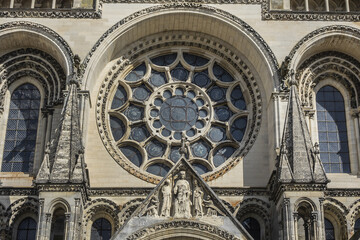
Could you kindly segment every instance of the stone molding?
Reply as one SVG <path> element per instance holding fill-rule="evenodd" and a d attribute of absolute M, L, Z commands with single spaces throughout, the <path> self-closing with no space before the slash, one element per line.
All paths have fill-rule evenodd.
<path fill-rule="evenodd" d="M 350 26 L 340 25 L 329 25 L 331 26 L 326 26 L 315 30 L 311 32 L 302 38 L 292 49 L 289 54 L 286 58 L 286 62 L 289 64 L 286 64 L 286 68 L 285 72 L 289 72 L 291 68 L 294 68 L 291 63 L 294 57 L 300 48 L 308 42 L 317 37 L 323 35 L 327 33 L 337 33 L 341 34 L 348 33 L 355 36 L 360 37 L 360 30 L 356 28 Z M 297 67 L 299 66 L 294 66 Z"/>
<path fill-rule="evenodd" d="M 228 232 L 220 228 L 205 223 L 201 223 L 193 221 L 187 220 L 172 220 L 174 221 L 164 222 L 157 224 L 151 226 L 140 230 L 134 233 L 125 239 L 130 240 L 146 239 L 149 237 L 155 232 L 168 230 L 181 229 L 187 229 L 184 231 L 188 231 L 193 229 L 201 231 L 205 231 L 215 235 L 221 239 L 228 240 L 238 240 L 239 238 Z"/>
<path fill-rule="evenodd" d="M 73 59 L 74 55 L 69 45 L 68 44 L 61 36 L 51 29 L 43 25 L 37 23 L 26 21 L 14 21 L 12 22 L 8 22 L 0 25 L 0 33 L 9 30 L 15 30 L 13 29 L 20 30 L 25 29 L 34 31 L 34 32 L 45 35 L 49 38 L 56 43 L 56 44 L 63 52 L 69 65 L 69 73 L 72 73 L 73 69 L 72 62 L 73 64 Z"/>
<path fill-rule="evenodd" d="M 102 15 L 102 2 L 98 1 L 98 5 L 96 9 L 53 9 L 44 10 L 40 9 L 12 9 L 10 8 L 0 10 L 0 18 L 56 18 L 65 18 L 88 19 L 100 19 Z"/>
<path fill-rule="evenodd" d="M 300 99 L 305 108 L 314 109 L 313 102 L 314 97 L 313 90 L 316 85 L 323 79 L 331 78 L 343 85 L 350 95 L 350 103 L 352 108 L 356 108 L 359 106 L 360 98 L 360 63 L 355 59 L 343 53 L 331 51 L 327 51 L 314 55 L 301 64 L 296 74 L 296 80 L 298 84 Z"/>
<path fill-rule="evenodd" d="M 91 58 L 95 52 L 101 45 L 109 35 L 122 26 L 127 23 L 136 19 L 142 18 L 145 15 L 162 11 L 167 10 L 187 9 L 188 10 L 195 9 L 207 13 L 211 15 L 218 15 L 234 23 L 243 29 L 261 49 L 270 65 L 274 74 L 274 81 L 276 81 L 278 77 L 278 63 L 275 55 L 269 46 L 261 36 L 249 25 L 239 18 L 227 12 L 217 8 L 196 3 L 171 3 L 167 4 L 155 6 L 140 10 L 121 20 L 108 29 L 99 39 L 85 58 L 83 64 L 85 70 Z"/>
<path fill-rule="evenodd" d="M 157 34 L 150 39 L 138 43 L 127 53 L 125 57 L 119 59 L 113 66 L 106 76 L 101 86 L 97 100 L 96 116 L 99 133 L 105 147 L 112 157 L 119 165 L 132 174 L 141 179 L 151 183 L 158 183 L 161 178 L 147 173 L 137 168 L 125 158 L 123 157 L 115 143 L 107 123 L 108 116 L 107 112 L 109 99 L 109 95 L 111 94 L 113 87 L 119 80 L 118 76 L 120 76 L 130 68 L 133 61 L 149 52 L 153 49 L 176 47 L 183 47 L 190 48 L 195 51 L 203 52 L 205 51 L 212 54 L 220 59 L 225 60 L 242 76 L 242 81 L 247 87 L 250 97 L 252 108 L 249 117 L 250 121 L 245 135 L 240 144 L 240 151 L 224 164 L 220 168 L 206 174 L 204 174 L 204 180 L 210 181 L 221 176 L 231 169 L 244 157 L 254 144 L 260 130 L 262 106 L 259 87 L 254 76 L 244 62 L 223 44 L 211 39 L 207 39 L 204 35 L 194 36 L 187 32 L 182 32 L 182 34 L 161 35 Z"/>

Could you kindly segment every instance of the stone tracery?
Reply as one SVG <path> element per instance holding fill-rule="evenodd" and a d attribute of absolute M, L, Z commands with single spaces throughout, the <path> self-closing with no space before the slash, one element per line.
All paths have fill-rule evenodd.
<path fill-rule="evenodd" d="M 249 120 L 253 119 L 254 109 L 249 106 L 250 102 L 254 96 L 243 92 L 243 82 L 248 77 L 241 72 L 241 77 L 233 74 L 221 66 L 215 58 L 186 52 L 179 49 L 167 54 L 147 57 L 131 71 L 127 70 L 125 74 L 119 74 L 113 75 L 120 80 L 114 93 L 110 94 L 112 101 L 108 103 L 110 123 L 105 129 L 111 129 L 111 134 L 105 133 L 116 141 L 116 155 L 123 156 L 140 169 L 141 175 L 146 172 L 163 177 L 169 169 L 180 157 L 181 141 L 184 135 L 186 141 L 185 148 L 190 155 L 191 162 L 200 174 L 206 173 L 210 177 L 215 170 L 223 168 L 231 162 L 245 150 L 238 146 L 245 146 L 242 138 L 248 138 L 248 133 L 252 134 L 252 125 L 249 130 Z M 146 177 L 148 181 L 152 178 Z"/>

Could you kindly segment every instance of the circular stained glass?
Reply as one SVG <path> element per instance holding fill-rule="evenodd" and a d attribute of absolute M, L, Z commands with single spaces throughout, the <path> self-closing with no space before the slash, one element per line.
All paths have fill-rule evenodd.
<path fill-rule="evenodd" d="M 198 111 L 197 106 L 190 98 L 181 96 L 176 96 L 166 100 L 161 106 L 160 111 L 160 120 L 163 125 L 170 131 L 179 131 L 188 130 L 195 124 L 198 117 Z"/>
<path fill-rule="evenodd" d="M 227 166 L 237 156 L 245 149 L 239 145 L 247 133 L 248 115 L 253 112 L 246 109 L 247 105 L 246 98 L 251 99 L 252 95 L 245 97 L 240 86 L 247 86 L 246 82 L 239 84 L 244 79 L 235 79 L 216 58 L 209 58 L 185 52 L 180 51 L 153 57 L 138 64 L 117 82 L 122 82 L 113 87 L 113 96 L 108 114 L 112 139 L 116 144 L 110 144 L 105 146 L 116 146 L 115 152 L 120 154 L 121 159 L 133 163 L 132 171 L 137 171 L 141 174 L 163 176 L 170 170 L 172 164 L 174 164 L 183 156 L 180 152 L 180 147 L 185 143 L 189 159 L 196 170 L 201 174 L 214 174 Z"/>

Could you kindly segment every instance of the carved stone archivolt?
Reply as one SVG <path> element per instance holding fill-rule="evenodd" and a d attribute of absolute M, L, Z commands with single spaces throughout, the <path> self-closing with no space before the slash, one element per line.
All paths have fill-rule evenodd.
<path fill-rule="evenodd" d="M 100 214 L 104 214 L 109 216 L 111 218 L 114 228 L 115 232 L 118 228 L 120 223 L 119 224 L 119 219 L 120 207 L 112 201 L 108 199 L 102 198 L 97 198 L 88 203 L 84 206 L 83 223 L 84 237 L 86 234 L 87 229 L 88 231 L 88 223 L 93 221 L 96 220 L 96 216 Z"/>
<path fill-rule="evenodd" d="M 302 64 L 297 71 L 296 79 L 297 79 L 300 98 L 304 106 L 308 108 L 314 108 L 313 104 L 314 100 L 314 87 L 320 82 L 325 79 L 331 79 L 341 84 L 345 87 L 349 94 L 350 103 L 352 108 L 356 108 L 359 106 L 360 96 L 360 65 L 357 60 L 347 55 L 337 52 L 322 52 L 311 57 Z"/>
<path fill-rule="evenodd" d="M 21 49 L 6 54 L 0 57 L 0 65 L 1 63 L 0 72 L 0 92 L 5 92 L 9 86 L 15 81 L 23 77 L 31 76 L 40 82 L 45 93 L 44 105 L 49 106 L 58 104 L 62 102 L 62 93 L 61 91 L 65 89 L 65 85 L 66 77 L 64 71 L 58 62 L 48 54 L 36 49 L 31 49 Z M 0 106 L 2 106 L 4 101 L 4 95 L 0 95 Z"/>
<path fill-rule="evenodd" d="M 4 219 L 6 228 L 5 227 L 5 232 L 6 232 L 9 239 L 10 239 L 13 231 L 14 224 L 16 221 L 21 215 L 31 213 L 35 218 L 38 214 L 38 199 L 31 197 L 24 197 L 26 198 L 21 198 L 13 202 L 6 210 Z"/>
<path fill-rule="evenodd" d="M 187 111 L 199 112 L 199 116 L 204 118 L 192 123 L 192 119 L 188 119 L 191 127 L 196 125 L 196 129 L 190 129 L 186 134 L 186 140 L 190 143 L 200 138 L 207 142 L 212 142 L 206 139 L 214 114 L 213 100 L 208 95 L 211 89 L 205 86 L 200 89 L 190 78 L 189 83 L 173 81 L 155 88 L 154 94 L 149 89 L 154 88 L 151 84 L 152 78 L 144 77 L 146 87 L 141 86 L 131 90 L 125 83 L 127 78 L 136 72 L 139 61 L 148 55 L 154 56 L 151 49 L 166 49 L 170 47 L 179 49 L 179 59 L 183 58 L 181 48 L 190 47 L 192 53 L 201 55 L 211 53 L 214 57 L 223 56 L 226 50 L 212 39 L 208 39 L 204 36 L 194 36 L 182 33 L 169 36 L 162 36 L 142 41 L 140 45 L 134 44 L 134 48 L 127 52 L 128 59 L 121 57 L 108 73 L 100 90 L 97 105 L 97 116 L 99 132 L 106 148 L 114 159 L 125 169 L 134 175 L 149 182 L 156 183 L 161 179 L 146 172 L 151 163 L 146 160 L 151 158 L 168 167 L 174 164 L 172 159 L 162 160 L 152 157 L 148 147 L 154 145 L 161 150 L 168 144 L 172 142 L 180 147 L 181 135 L 174 130 L 170 125 L 166 127 L 167 122 L 157 113 L 165 103 L 159 105 L 156 101 L 165 101 L 168 93 L 177 96 L 181 92 L 185 98 L 193 94 L 203 102 L 198 110 L 198 105 L 189 100 Z M 192 153 L 191 161 L 197 161 L 206 166 L 208 173 L 203 175 L 207 181 L 217 178 L 235 166 L 250 149 L 254 143 L 260 127 L 261 119 L 261 97 L 256 79 L 244 62 L 235 56 L 238 61 L 233 61 L 234 57 L 225 59 L 240 75 L 239 80 L 245 91 L 249 92 L 245 98 L 252 107 L 248 110 L 239 112 L 235 111 L 234 117 L 230 119 L 229 129 L 235 127 L 239 117 L 247 118 L 248 126 L 236 152 L 224 163 L 214 166 L 213 162 L 201 162 L 204 156 L 196 157 L 187 144 L 188 152 Z M 135 122 L 139 123 L 143 119 L 150 119 L 146 128 L 136 130 L 143 132 L 144 137 L 150 139 L 142 148 L 137 147 L 139 141 L 132 142 L 133 134 L 132 130 Z M 119 119 L 125 125 L 124 132 L 118 142 L 114 141 L 108 121 L 109 115 Z M 110 105 L 116 89 L 129 98 L 119 110 L 109 111 Z M 150 155 L 144 160 L 130 163 L 124 155 L 124 148 L 136 148 L 139 156 Z M 130 108 L 132 112 L 137 111 L 140 118 L 133 119 L 129 114 Z M 144 92 L 145 100 L 141 103 L 137 101 L 143 95 L 137 95 L 140 90 Z M 142 116 L 138 106 L 145 103 L 146 108 Z M 235 142 L 226 141 L 223 147 L 228 143 L 230 148 L 234 148 Z M 213 155 L 222 147 L 214 145 Z M 159 66 L 149 63 L 152 69 L 159 70 Z M 173 96 L 166 103 L 168 108 L 170 107 Z M 202 142 L 200 147 L 206 148 L 207 144 Z M 229 87 L 229 94 L 236 86 Z M 227 92 L 228 101 L 233 102 Z M 162 130 L 161 123 L 168 129 Z M 153 145 L 150 140 L 156 139 Z M 128 93 L 134 90 L 133 95 Z M 237 108 L 229 106 L 232 110 Z M 131 69 L 134 71 L 128 74 Z M 158 115 L 161 119 L 156 119 Z M 182 59 L 181 63 L 186 62 Z M 173 71 L 171 66 L 170 73 Z M 218 46 L 222 48 L 213 48 Z"/>
<path fill-rule="evenodd" d="M 232 234 L 222 229 L 209 224 L 202 223 L 191 221 L 185 221 L 176 220 L 167 222 L 153 225 L 140 230 L 132 234 L 125 239 L 129 240 L 133 240 L 148 239 L 157 232 L 165 231 L 170 230 L 174 233 L 175 232 L 174 236 L 176 236 L 176 230 L 180 228 L 179 236 L 184 236 L 180 233 L 185 230 L 192 236 L 196 236 L 196 232 L 200 230 L 205 232 L 210 235 L 215 235 L 216 237 L 215 239 L 214 236 L 210 239 L 227 240 L 238 240 L 241 239 Z M 171 233 L 164 233 L 163 236 L 171 235 Z M 204 236 L 204 233 L 200 234 Z"/>
<path fill-rule="evenodd" d="M 234 213 L 239 221 L 243 221 L 246 217 L 254 215 L 258 216 L 258 219 L 261 219 L 261 224 L 264 229 L 265 227 L 265 231 L 266 239 L 270 239 L 271 237 L 271 232 L 270 228 L 271 224 L 270 203 L 258 198 L 251 198 L 251 197 L 245 199 L 238 204 L 235 208 L 235 213 Z"/>

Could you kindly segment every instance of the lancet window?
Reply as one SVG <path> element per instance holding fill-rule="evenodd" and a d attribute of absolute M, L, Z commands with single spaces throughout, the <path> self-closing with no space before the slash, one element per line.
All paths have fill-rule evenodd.
<path fill-rule="evenodd" d="M 320 88 L 316 95 L 316 105 L 320 153 L 320 158 L 327 173 L 350 173 L 350 164 L 348 142 L 346 121 L 344 100 L 342 94 L 334 87 L 328 85 Z"/>
<path fill-rule="evenodd" d="M 3 159 L 1 171 L 4 172 L 29 172 L 32 168 L 34 157 L 39 115 L 41 96 L 39 90 L 34 85 L 29 83 L 24 83 L 12 92 L 9 110 L 4 148 Z"/>

